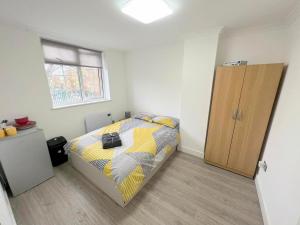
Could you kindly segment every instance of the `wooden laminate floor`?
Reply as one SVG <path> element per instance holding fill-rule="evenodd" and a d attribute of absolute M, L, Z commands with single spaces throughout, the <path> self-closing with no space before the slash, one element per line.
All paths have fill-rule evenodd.
<path fill-rule="evenodd" d="M 18 225 L 141 225 L 156 225 L 160 224 L 173 225 L 254 225 L 263 224 L 255 186 L 252 180 L 234 174 L 206 164 L 202 160 L 177 151 L 165 164 L 161 169 L 140 192 L 126 208 L 122 208 L 116 204 L 112 200 L 90 183 L 67 163 L 55 169 L 55 177 L 25 193 L 15 198 L 10 199 Z"/>

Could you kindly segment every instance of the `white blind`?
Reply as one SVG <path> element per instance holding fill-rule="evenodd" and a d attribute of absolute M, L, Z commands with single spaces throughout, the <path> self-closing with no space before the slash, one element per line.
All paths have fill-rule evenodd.
<path fill-rule="evenodd" d="M 94 67 L 102 68 L 102 52 L 98 51 L 90 50 L 74 46 L 56 42 L 43 39 L 42 41 L 42 45 L 44 54 L 45 62 L 48 63 L 59 64 L 79 66 Z"/>

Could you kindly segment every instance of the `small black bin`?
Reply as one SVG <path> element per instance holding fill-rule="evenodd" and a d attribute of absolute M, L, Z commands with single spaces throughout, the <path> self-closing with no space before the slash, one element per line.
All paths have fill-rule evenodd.
<path fill-rule="evenodd" d="M 51 139 L 47 141 L 47 144 L 50 156 L 52 163 L 53 166 L 57 166 L 67 161 L 68 161 L 68 156 L 65 151 L 63 147 L 67 142 L 65 138 L 61 136 L 60 137 L 56 137 Z"/>

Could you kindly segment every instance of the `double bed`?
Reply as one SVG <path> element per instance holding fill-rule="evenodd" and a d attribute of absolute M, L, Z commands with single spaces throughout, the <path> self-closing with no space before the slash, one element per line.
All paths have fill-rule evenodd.
<path fill-rule="evenodd" d="M 89 133 L 80 137 L 74 139 L 67 144 L 66 148 L 70 153 L 73 167 L 80 172 L 94 184 L 103 191 L 122 207 L 125 207 L 130 201 L 157 171 L 161 166 L 175 151 L 179 142 L 179 134 L 178 127 L 173 128 L 157 123 L 145 121 L 140 119 L 131 118 L 129 119 L 120 121 Z M 122 146 L 109 149 L 102 149 L 102 135 L 106 133 L 111 133 L 118 132 L 122 142 Z"/>

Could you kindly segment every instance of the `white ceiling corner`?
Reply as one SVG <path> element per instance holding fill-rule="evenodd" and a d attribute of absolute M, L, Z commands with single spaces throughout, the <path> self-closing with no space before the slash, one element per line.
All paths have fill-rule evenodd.
<path fill-rule="evenodd" d="M 124 50 L 149 46 L 176 41 L 189 34 L 199 32 L 216 27 L 225 27 L 230 29 L 267 24 L 279 24 L 286 20 L 292 12 L 297 1 L 293 0 L 250 0 L 252 1 L 230 0 L 223 1 L 217 0 L 165 0 L 175 12 L 172 15 L 151 24 L 143 24 L 123 14 L 120 9 L 128 0 L 27 0 L 26 0 L 0 0 L 0 19 L 24 26 L 38 33 L 43 37 L 99 49 L 109 48 L 120 49 Z"/>

